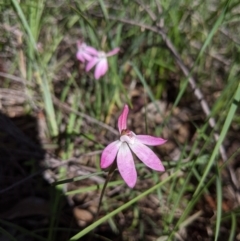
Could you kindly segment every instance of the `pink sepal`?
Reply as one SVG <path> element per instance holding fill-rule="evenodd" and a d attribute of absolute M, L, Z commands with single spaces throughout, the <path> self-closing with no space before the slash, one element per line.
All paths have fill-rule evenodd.
<path fill-rule="evenodd" d="M 86 66 L 86 72 L 90 71 L 97 63 L 99 60 L 97 57 L 93 57 L 88 63 Z"/>
<path fill-rule="evenodd" d="M 95 70 L 94 75 L 97 80 L 107 72 L 108 68 L 108 63 L 106 58 L 102 58 L 97 64 Z"/>
<path fill-rule="evenodd" d="M 133 158 L 131 151 L 128 146 L 127 143 L 122 143 L 117 155 L 117 163 L 118 169 L 123 179 L 130 188 L 132 188 L 135 186 L 137 179 L 137 174 Z"/>
<path fill-rule="evenodd" d="M 112 56 L 116 54 L 120 51 L 120 48 L 118 47 L 116 48 L 115 48 L 106 54 L 106 56 L 109 56 L 107 57 Z"/>
<path fill-rule="evenodd" d="M 125 104 L 122 112 L 118 119 L 118 128 L 120 133 L 122 132 L 120 131 L 127 129 L 127 120 L 129 109 L 128 105 Z"/>
<path fill-rule="evenodd" d="M 90 54 L 94 56 L 97 56 L 98 55 L 98 51 L 94 48 L 90 46 L 86 46 L 86 51 Z"/>
<path fill-rule="evenodd" d="M 100 165 L 103 169 L 108 167 L 113 163 L 118 151 L 120 146 L 121 146 L 122 142 L 118 140 L 109 144 L 103 151 L 101 157 Z"/>
<path fill-rule="evenodd" d="M 143 144 L 151 146 L 155 146 L 164 144 L 167 140 L 161 138 L 148 135 L 137 135 L 135 136 L 137 140 L 138 140 Z"/>
<path fill-rule="evenodd" d="M 136 140 L 136 141 L 133 145 L 129 144 L 129 145 L 131 149 L 134 153 L 144 164 L 152 169 L 159 171 L 165 171 L 165 169 L 161 161 L 157 156 L 151 149 L 140 142 Z"/>
<path fill-rule="evenodd" d="M 83 63 L 85 62 L 85 57 L 84 59 L 83 55 L 81 51 L 78 51 L 76 55 L 76 58 Z"/>

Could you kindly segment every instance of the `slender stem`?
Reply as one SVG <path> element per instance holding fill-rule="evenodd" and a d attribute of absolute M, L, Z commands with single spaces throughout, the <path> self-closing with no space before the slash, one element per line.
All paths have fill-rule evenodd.
<path fill-rule="evenodd" d="M 94 224 L 97 220 L 100 212 L 100 208 L 102 203 L 103 196 L 105 192 L 105 190 L 107 186 L 107 185 L 111 178 L 115 169 L 116 169 L 116 162 L 114 162 L 112 166 L 111 166 L 109 171 L 107 175 L 107 177 L 104 183 L 104 185 L 101 192 L 99 201 L 98 206 L 97 212 L 95 217 L 93 221 Z M 93 236 L 94 232 L 95 229 L 94 228 L 91 232 L 88 240 L 91 241 Z"/>
<path fill-rule="evenodd" d="M 111 167 L 109 171 L 103 187 L 101 193 L 98 205 L 97 213 L 96 214 L 94 222 L 95 221 L 96 221 L 99 215 L 100 209 L 102 202 L 103 196 L 105 192 L 105 190 L 107 186 L 107 185 L 111 178 L 115 169 L 116 169 L 116 162 L 114 162 L 114 163 Z"/>

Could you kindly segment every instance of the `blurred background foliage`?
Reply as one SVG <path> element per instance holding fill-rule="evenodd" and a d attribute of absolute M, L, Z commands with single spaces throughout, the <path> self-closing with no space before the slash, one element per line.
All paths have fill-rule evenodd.
<path fill-rule="evenodd" d="M 240 29 L 239 25 L 240 3 L 236 0 L 206 1 L 194 0 L 115 1 L 97 0 L 77 1 L 12 0 L 0 2 L 0 117 L 1 191 L 0 237 L 4 240 L 77 240 L 87 233 L 94 240 L 240 240 L 239 218 L 240 188 L 240 167 L 239 162 L 240 132 L 239 101 L 240 97 L 239 76 L 239 63 Z M 98 222 L 94 220 L 99 198 L 107 173 L 101 171 L 99 165 L 101 150 L 118 137 L 116 122 L 122 107 L 126 103 L 131 106 L 129 128 L 136 133 L 147 133 L 168 139 L 167 144 L 153 149 L 161 158 L 166 169 L 165 173 L 153 172 L 136 160 L 139 179 L 136 187 L 132 191 L 125 185 L 116 170 L 106 190 Z M 76 59 L 78 39 L 106 53 L 119 45 L 121 49 L 118 55 L 109 58 L 109 72 L 96 82 L 92 71 L 85 73 L 85 66 Z"/>

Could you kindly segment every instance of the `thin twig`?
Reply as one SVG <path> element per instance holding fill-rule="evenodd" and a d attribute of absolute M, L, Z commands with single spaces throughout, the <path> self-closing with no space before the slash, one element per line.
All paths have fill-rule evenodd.
<path fill-rule="evenodd" d="M 156 21 L 156 19 L 157 19 L 155 14 L 154 14 L 152 10 L 151 12 L 151 9 L 144 4 L 139 0 L 134 0 L 137 4 L 141 6 L 148 14 L 152 20 L 152 21 Z"/>
<path fill-rule="evenodd" d="M 11 185 L 4 189 L 0 190 L 0 194 L 2 194 L 22 184 L 36 176 L 37 176 L 43 173 L 43 171 L 47 170 L 45 169 L 41 169 L 35 173 L 32 174 L 27 177 L 26 177 L 19 181 Z"/>
<path fill-rule="evenodd" d="M 0 72 L 0 76 L 11 80 L 16 82 L 21 83 L 25 85 L 33 86 L 30 82 L 25 79 L 9 74 L 2 72 Z"/>
<path fill-rule="evenodd" d="M 224 29 L 220 29 L 221 34 L 222 33 L 235 43 L 238 45 L 240 45 L 240 43 L 239 39 L 236 38 L 230 35 L 229 31 L 225 28 Z"/>

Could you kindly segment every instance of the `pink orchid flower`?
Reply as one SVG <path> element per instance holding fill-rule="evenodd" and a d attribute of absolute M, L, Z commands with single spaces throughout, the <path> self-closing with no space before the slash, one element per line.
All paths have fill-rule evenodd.
<path fill-rule="evenodd" d="M 137 180 L 137 174 L 132 153 L 133 152 L 145 165 L 154 170 L 159 171 L 166 171 L 162 163 L 155 153 L 148 147 L 146 145 L 152 146 L 161 145 L 167 141 L 164 139 L 148 135 L 137 135 L 131 131 L 127 129 L 127 118 L 129 110 L 128 105 L 125 105 L 123 110 L 118 120 L 118 127 L 120 134 L 120 140 L 115 141 L 109 144 L 103 151 L 101 157 L 100 165 L 103 169 L 108 167 L 112 164 L 116 158 L 118 169 L 122 177 L 128 186 L 132 189 L 135 185 Z"/>
<path fill-rule="evenodd" d="M 84 63 L 86 62 L 84 61 L 89 61 L 94 57 L 92 56 L 96 56 L 98 53 L 98 51 L 92 47 L 87 45 L 86 43 L 79 41 L 77 43 L 78 50 L 76 56 L 78 60 Z"/>
<path fill-rule="evenodd" d="M 116 54 L 120 51 L 120 48 L 116 48 L 111 51 L 107 53 L 103 52 L 104 51 L 99 51 L 97 55 L 92 58 L 88 63 L 86 67 L 86 71 L 88 72 L 90 70 L 96 65 L 94 75 L 95 79 L 98 79 L 106 73 L 108 69 L 108 65 L 107 58 L 108 57 L 112 56 Z"/>

